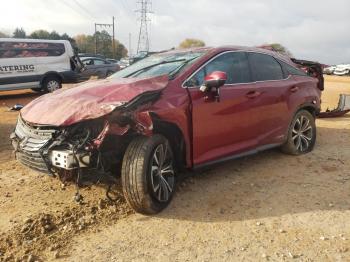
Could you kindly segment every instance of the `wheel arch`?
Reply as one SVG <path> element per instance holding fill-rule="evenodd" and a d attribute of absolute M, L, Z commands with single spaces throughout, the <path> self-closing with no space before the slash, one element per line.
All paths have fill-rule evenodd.
<path fill-rule="evenodd" d="M 308 111 L 310 113 L 315 117 L 319 114 L 320 110 L 315 104 L 309 103 L 305 103 L 301 105 L 295 113 L 294 115 L 299 112 L 299 111 L 304 110 Z"/>
<path fill-rule="evenodd" d="M 288 127 L 285 133 L 285 139 L 287 139 L 289 130 L 292 124 L 293 120 L 299 111 L 300 112 L 301 110 L 305 110 L 312 114 L 316 119 L 317 114 L 319 113 L 320 109 L 318 109 L 316 105 L 312 103 L 308 102 L 308 103 L 301 104 L 294 112 L 291 117 L 289 122 Z"/>
<path fill-rule="evenodd" d="M 153 113 L 152 117 L 153 121 L 153 133 L 163 135 L 169 142 L 173 151 L 174 157 L 175 155 L 176 168 L 181 170 L 185 167 L 186 163 L 186 145 L 184 136 L 181 130 L 176 124 L 166 121 L 160 119 L 155 115 Z"/>
<path fill-rule="evenodd" d="M 51 76 L 57 77 L 61 82 L 61 83 L 63 82 L 63 78 L 62 77 L 58 72 L 54 71 L 48 71 L 50 72 L 46 72 L 42 77 L 40 81 L 40 85 L 42 86 L 45 80 L 46 79 Z"/>

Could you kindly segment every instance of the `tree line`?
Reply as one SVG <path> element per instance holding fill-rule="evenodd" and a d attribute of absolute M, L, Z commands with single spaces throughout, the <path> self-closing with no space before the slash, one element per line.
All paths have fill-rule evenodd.
<path fill-rule="evenodd" d="M 38 39 L 61 40 L 69 40 L 75 50 L 80 53 L 95 53 L 95 46 L 97 46 L 97 53 L 105 56 L 106 57 L 113 58 L 112 36 L 110 36 L 108 32 L 104 30 L 93 35 L 88 35 L 82 34 L 72 37 L 66 33 L 60 34 L 55 31 L 48 32 L 50 31 L 39 29 L 41 30 L 36 30 L 27 35 L 26 31 L 22 28 L 16 28 L 14 32 L 10 35 L 0 32 L 0 38 L 19 38 Z M 115 39 L 115 51 L 116 49 L 115 57 L 117 60 L 128 55 L 128 51 L 122 43 Z"/>
<path fill-rule="evenodd" d="M 41 39 L 63 40 L 67 40 L 71 42 L 72 46 L 79 52 L 84 53 L 95 53 L 95 49 L 97 49 L 97 53 L 105 56 L 106 57 L 113 57 L 112 37 L 107 31 L 103 30 L 92 35 L 81 34 L 71 37 L 65 33 L 61 35 L 55 31 L 49 32 L 45 30 L 37 30 L 28 35 L 23 28 L 16 28 L 12 35 L 12 36 L 7 35 L 4 33 L 0 32 L 0 37 L 24 38 Z M 178 47 L 179 49 L 199 47 L 203 47 L 206 46 L 205 42 L 199 39 L 188 38 L 181 42 Z M 269 44 L 265 44 L 260 47 L 274 51 L 288 56 L 292 56 L 291 52 L 287 48 L 282 45 L 278 43 L 273 43 Z M 125 46 L 116 39 L 115 40 L 116 59 L 120 59 L 128 55 L 128 51 Z"/>

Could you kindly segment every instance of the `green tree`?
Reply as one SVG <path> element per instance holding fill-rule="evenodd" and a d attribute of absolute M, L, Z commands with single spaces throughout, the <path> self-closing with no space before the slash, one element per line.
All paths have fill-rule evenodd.
<path fill-rule="evenodd" d="M 116 50 L 116 59 L 120 60 L 122 58 L 127 56 L 128 55 L 128 51 L 124 45 L 117 40 L 115 40 Z"/>
<path fill-rule="evenodd" d="M 86 53 L 94 53 L 95 51 L 95 36 L 97 37 L 97 52 L 107 57 L 113 57 L 113 53 L 112 38 L 108 33 L 107 31 L 103 31 L 99 32 L 96 32 L 96 35 L 86 35 L 83 34 L 75 36 L 74 39 L 79 52 Z M 127 56 L 128 51 L 127 50 L 124 45 L 119 42 L 119 41 L 115 39 L 116 59 L 120 59 L 123 57 Z"/>
<path fill-rule="evenodd" d="M 179 48 L 181 49 L 197 47 L 203 47 L 205 46 L 205 42 L 201 40 L 197 39 L 193 39 L 189 38 L 190 39 L 186 39 L 180 43 Z"/>
<path fill-rule="evenodd" d="M 49 35 L 49 39 L 54 40 L 60 40 L 61 38 L 61 37 L 56 31 L 52 31 Z"/>
<path fill-rule="evenodd" d="M 16 28 L 14 32 L 13 31 L 13 36 L 11 37 L 16 38 L 26 38 L 26 34 L 25 30 L 21 27 L 22 28 Z"/>
<path fill-rule="evenodd" d="M 50 33 L 48 31 L 44 30 L 37 30 L 33 32 L 32 32 L 29 37 L 29 38 L 36 39 L 50 39 Z"/>

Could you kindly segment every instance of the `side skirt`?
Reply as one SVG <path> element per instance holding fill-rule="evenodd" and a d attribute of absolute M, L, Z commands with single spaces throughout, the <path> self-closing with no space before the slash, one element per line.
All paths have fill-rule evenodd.
<path fill-rule="evenodd" d="M 203 164 L 197 165 L 192 168 L 193 171 L 198 171 L 203 170 L 208 168 L 228 161 L 237 159 L 248 156 L 256 154 L 260 152 L 264 151 L 281 146 L 281 144 L 267 144 L 269 145 L 264 145 L 255 149 L 251 150 L 238 154 L 236 154 L 222 158 L 208 162 Z"/>

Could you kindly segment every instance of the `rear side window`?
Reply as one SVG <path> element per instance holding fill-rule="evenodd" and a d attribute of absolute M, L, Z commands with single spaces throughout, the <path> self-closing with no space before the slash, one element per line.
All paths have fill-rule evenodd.
<path fill-rule="evenodd" d="M 63 43 L 55 43 L 33 42 L 0 42 L 0 58 L 12 58 L 35 57 L 53 57 L 60 56 L 65 53 L 65 47 Z"/>
<path fill-rule="evenodd" d="M 277 61 L 276 59 L 269 55 L 262 54 L 256 53 L 249 53 L 248 55 L 255 81 L 263 81 L 276 80 L 280 80 L 284 79 L 283 71 L 282 70 L 281 66 Z"/>
<path fill-rule="evenodd" d="M 227 76 L 226 84 L 232 84 L 247 83 L 251 82 L 250 71 L 248 60 L 246 54 L 242 52 L 228 52 L 230 53 L 225 53 L 217 57 L 210 62 L 199 71 L 187 82 L 187 86 L 191 87 L 195 86 L 199 86 L 203 84 L 205 76 L 215 71 L 221 71 L 226 72 Z"/>
<path fill-rule="evenodd" d="M 307 74 L 303 71 L 288 64 L 283 62 L 281 62 L 283 66 L 285 71 L 290 75 L 296 75 L 303 76 L 307 76 Z"/>
<path fill-rule="evenodd" d="M 96 59 L 94 61 L 94 65 L 102 65 L 106 64 L 105 61 Z"/>

